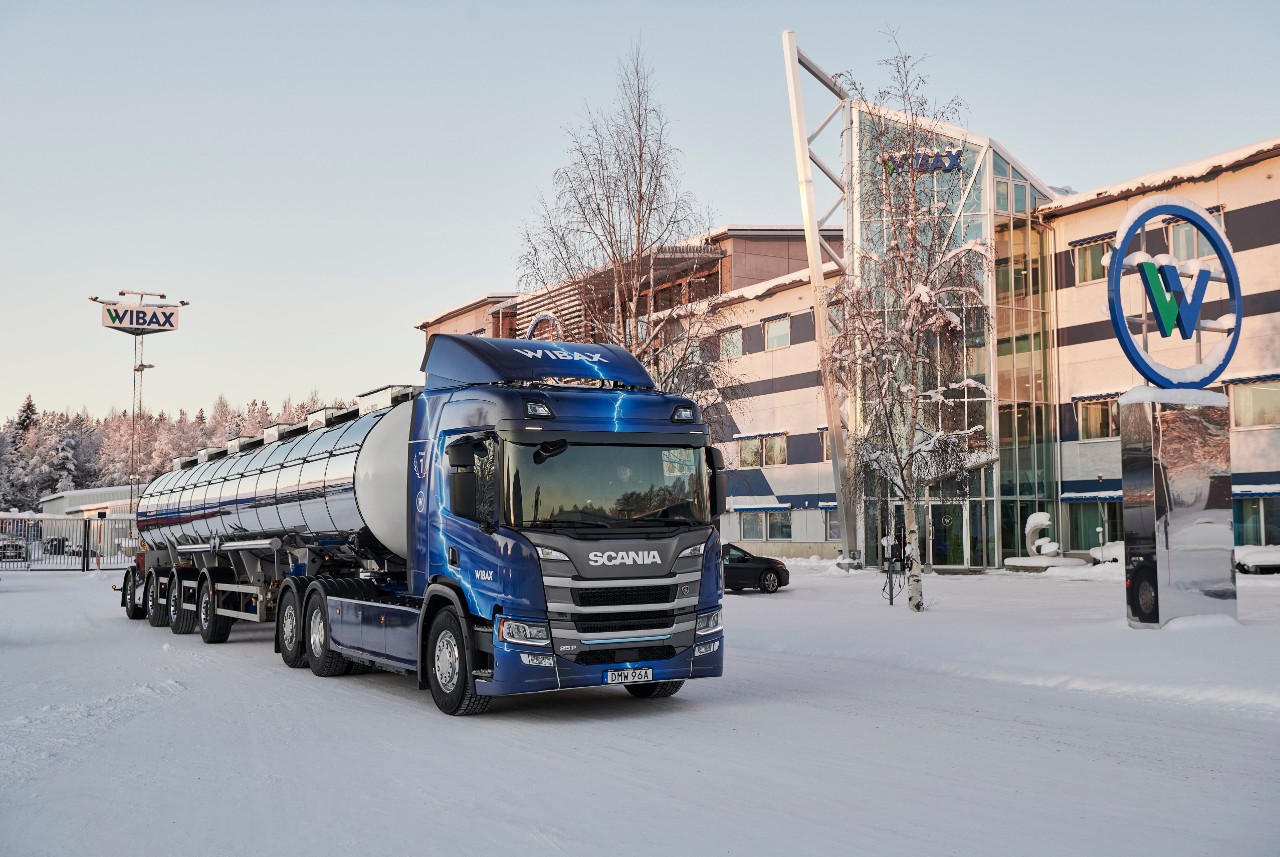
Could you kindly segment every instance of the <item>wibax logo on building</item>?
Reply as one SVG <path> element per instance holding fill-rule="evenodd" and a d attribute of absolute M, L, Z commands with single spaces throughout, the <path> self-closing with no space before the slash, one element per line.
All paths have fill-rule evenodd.
<path fill-rule="evenodd" d="M 178 307 L 160 307 L 120 304 L 105 304 L 102 309 L 102 323 L 104 327 L 128 330 L 158 331 L 169 331 L 178 329 L 179 313 Z"/>
<path fill-rule="evenodd" d="M 948 172 L 963 169 L 962 159 L 963 149 L 958 148 L 953 150 L 946 150 L 939 152 L 913 152 L 883 156 L 882 161 L 888 173 L 911 171 L 918 172 Z"/>
<path fill-rule="evenodd" d="M 1241 284 L 1227 238 L 1207 211 L 1195 203 L 1172 195 L 1154 195 L 1129 212 L 1117 233 L 1113 251 L 1102 260 L 1107 267 L 1109 309 L 1114 331 L 1127 358 L 1147 381 L 1162 388 L 1203 388 L 1219 377 L 1226 368 L 1239 341 L 1242 306 Z M 1188 223 L 1200 237 L 1189 246 L 1201 248 L 1196 258 L 1181 260 L 1169 254 L 1152 256 L 1141 247 L 1132 250 L 1135 241 L 1141 244 L 1147 223 L 1157 218 L 1163 223 Z M 1170 339 L 1177 330 L 1181 340 L 1195 340 L 1196 361 L 1183 367 L 1168 367 L 1150 355 L 1149 333 L 1158 333 L 1157 343 Z M 1214 303 L 1225 298 L 1231 311 L 1217 318 L 1201 318 L 1211 291 Z M 1137 273 L 1142 289 L 1140 293 L 1131 290 L 1129 306 L 1125 304 L 1122 276 Z M 1214 291 L 1210 283 L 1220 283 L 1225 288 Z M 1142 307 L 1132 298 L 1144 298 Z"/>

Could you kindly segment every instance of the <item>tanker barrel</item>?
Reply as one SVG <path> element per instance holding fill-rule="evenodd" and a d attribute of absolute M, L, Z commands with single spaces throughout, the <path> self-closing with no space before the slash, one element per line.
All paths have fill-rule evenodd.
<path fill-rule="evenodd" d="M 139 503 L 138 526 L 150 542 L 174 545 L 206 544 L 216 537 L 224 543 L 242 543 L 299 533 L 346 538 L 366 528 L 391 552 L 403 558 L 408 550 L 406 495 L 408 468 L 408 436 L 412 404 L 412 388 L 398 388 L 394 405 L 361 414 L 357 409 L 342 411 L 310 431 L 306 425 L 273 427 L 278 439 L 237 439 L 229 443 L 226 456 L 183 459 L 181 467 L 157 478 L 145 489 Z"/>

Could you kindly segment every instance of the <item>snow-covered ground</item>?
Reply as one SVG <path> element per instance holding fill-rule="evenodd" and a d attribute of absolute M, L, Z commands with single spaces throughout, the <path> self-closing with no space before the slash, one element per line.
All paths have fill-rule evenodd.
<path fill-rule="evenodd" d="M 726 677 L 690 683 L 672 700 L 637 701 L 621 690 L 599 689 L 499 700 L 484 717 L 446 719 L 410 679 L 379 673 L 330 679 L 286 668 L 272 651 L 270 629 L 239 624 L 220 647 L 125 619 L 107 573 L 5 572 L 0 583 L 0 855 L 457 854 L 1163 854 L 1275 855 L 1280 837 L 1280 578 L 1240 578 L 1240 620 L 1180 620 L 1159 633 L 1126 627 L 1119 571 L 962 577 L 925 577 L 927 612 L 917 615 L 881 600 L 879 575 L 790 559 L 793 585 L 772 596 L 748 592 L 726 598 Z"/>

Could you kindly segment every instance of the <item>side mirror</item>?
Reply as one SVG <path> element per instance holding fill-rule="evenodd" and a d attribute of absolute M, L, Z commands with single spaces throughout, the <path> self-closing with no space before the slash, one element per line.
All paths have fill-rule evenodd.
<path fill-rule="evenodd" d="M 455 516 L 470 519 L 475 519 L 477 515 L 477 490 L 476 475 L 473 470 L 463 470 L 449 475 L 449 498 L 450 510 Z"/>
<path fill-rule="evenodd" d="M 473 437 L 464 437 L 450 443 L 445 450 L 449 466 L 456 470 L 448 476 L 450 510 L 455 516 L 471 519 L 476 518 L 477 494 L 477 481 L 475 471 L 475 442 Z"/>
<path fill-rule="evenodd" d="M 475 466 L 475 442 L 474 438 L 467 436 L 454 441 L 446 447 L 446 454 L 449 466 L 455 468 L 471 468 Z"/>
<path fill-rule="evenodd" d="M 718 518 L 727 513 L 727 482 L 723 454 L 718 448 L 708 446 L 707 451 L 708 464 L 711 470 L 712 515 Z"/>

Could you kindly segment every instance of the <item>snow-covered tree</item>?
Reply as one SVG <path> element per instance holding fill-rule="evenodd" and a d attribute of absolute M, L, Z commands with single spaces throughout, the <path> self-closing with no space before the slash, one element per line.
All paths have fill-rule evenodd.
<path fill-rule="evenodd" d="M 959 214 L 968 172 L 935 172 L 921 154 L 958 150 L 964 146 L 944 124 L 957 121 L 961 105 L 956 99 L 940 105 L 928 97 L 917 60 L 899 51 L 881 64 L 889 73 L 889 85 L 873 95 L 846 75 L 842 80 L 860 102 L 859 174 L 852 178 L 857 184 L 862 234 L 852 272 L 829 295 L 838 324 L 831 337 L 826 369 L 843 400 L 854 404 L 854 418 L 844 428 L 855 466 L 846 468 L 853 497 L 868 480 L 887 485 L 888 495 L 902 504 L 910 557 L 923 557 L 917 507 L 929 491 L 948 497 L 966 496 L 971 468 L 990 462 L 988 428 L 971 417 L 970 400 L 989 398 L 990 392 L 967 361 L 966 338 L 984 341 L 988 322 L 983 285 L 987 248 L 981 241 L 965 242 Z M 923 610 L 921 567 L 917 560 L 907 578 L 911 609 Z"/>
<path fill-rule="evenodd" d="M 615 103 L 603 110 L 589 110 L 580 126 L 566 129 L 568 163 L 554 172 L 552 196 L 539 198 L 533 221 L 523 227 L 523 250 L 519 261 L 521 285 L 527 288 L 553 287 L 565 291 L 564 311 L 541 337 L 616 344 L 631 352 L 649 369 L 660 389 L 689 396 L 708 410 L 725 403 L 721 391 L 735 386 L 725 363 L 702 360 L 700 342 L 711 339 L 726 321 L 714 317 L 712 300 L 719 294 L 719 251 L 698 236 L 708 231 L 712 220 L 683 185 L 669 118 L 656 96 L 652 68 L 638 47 L 618 64 Z"/>

